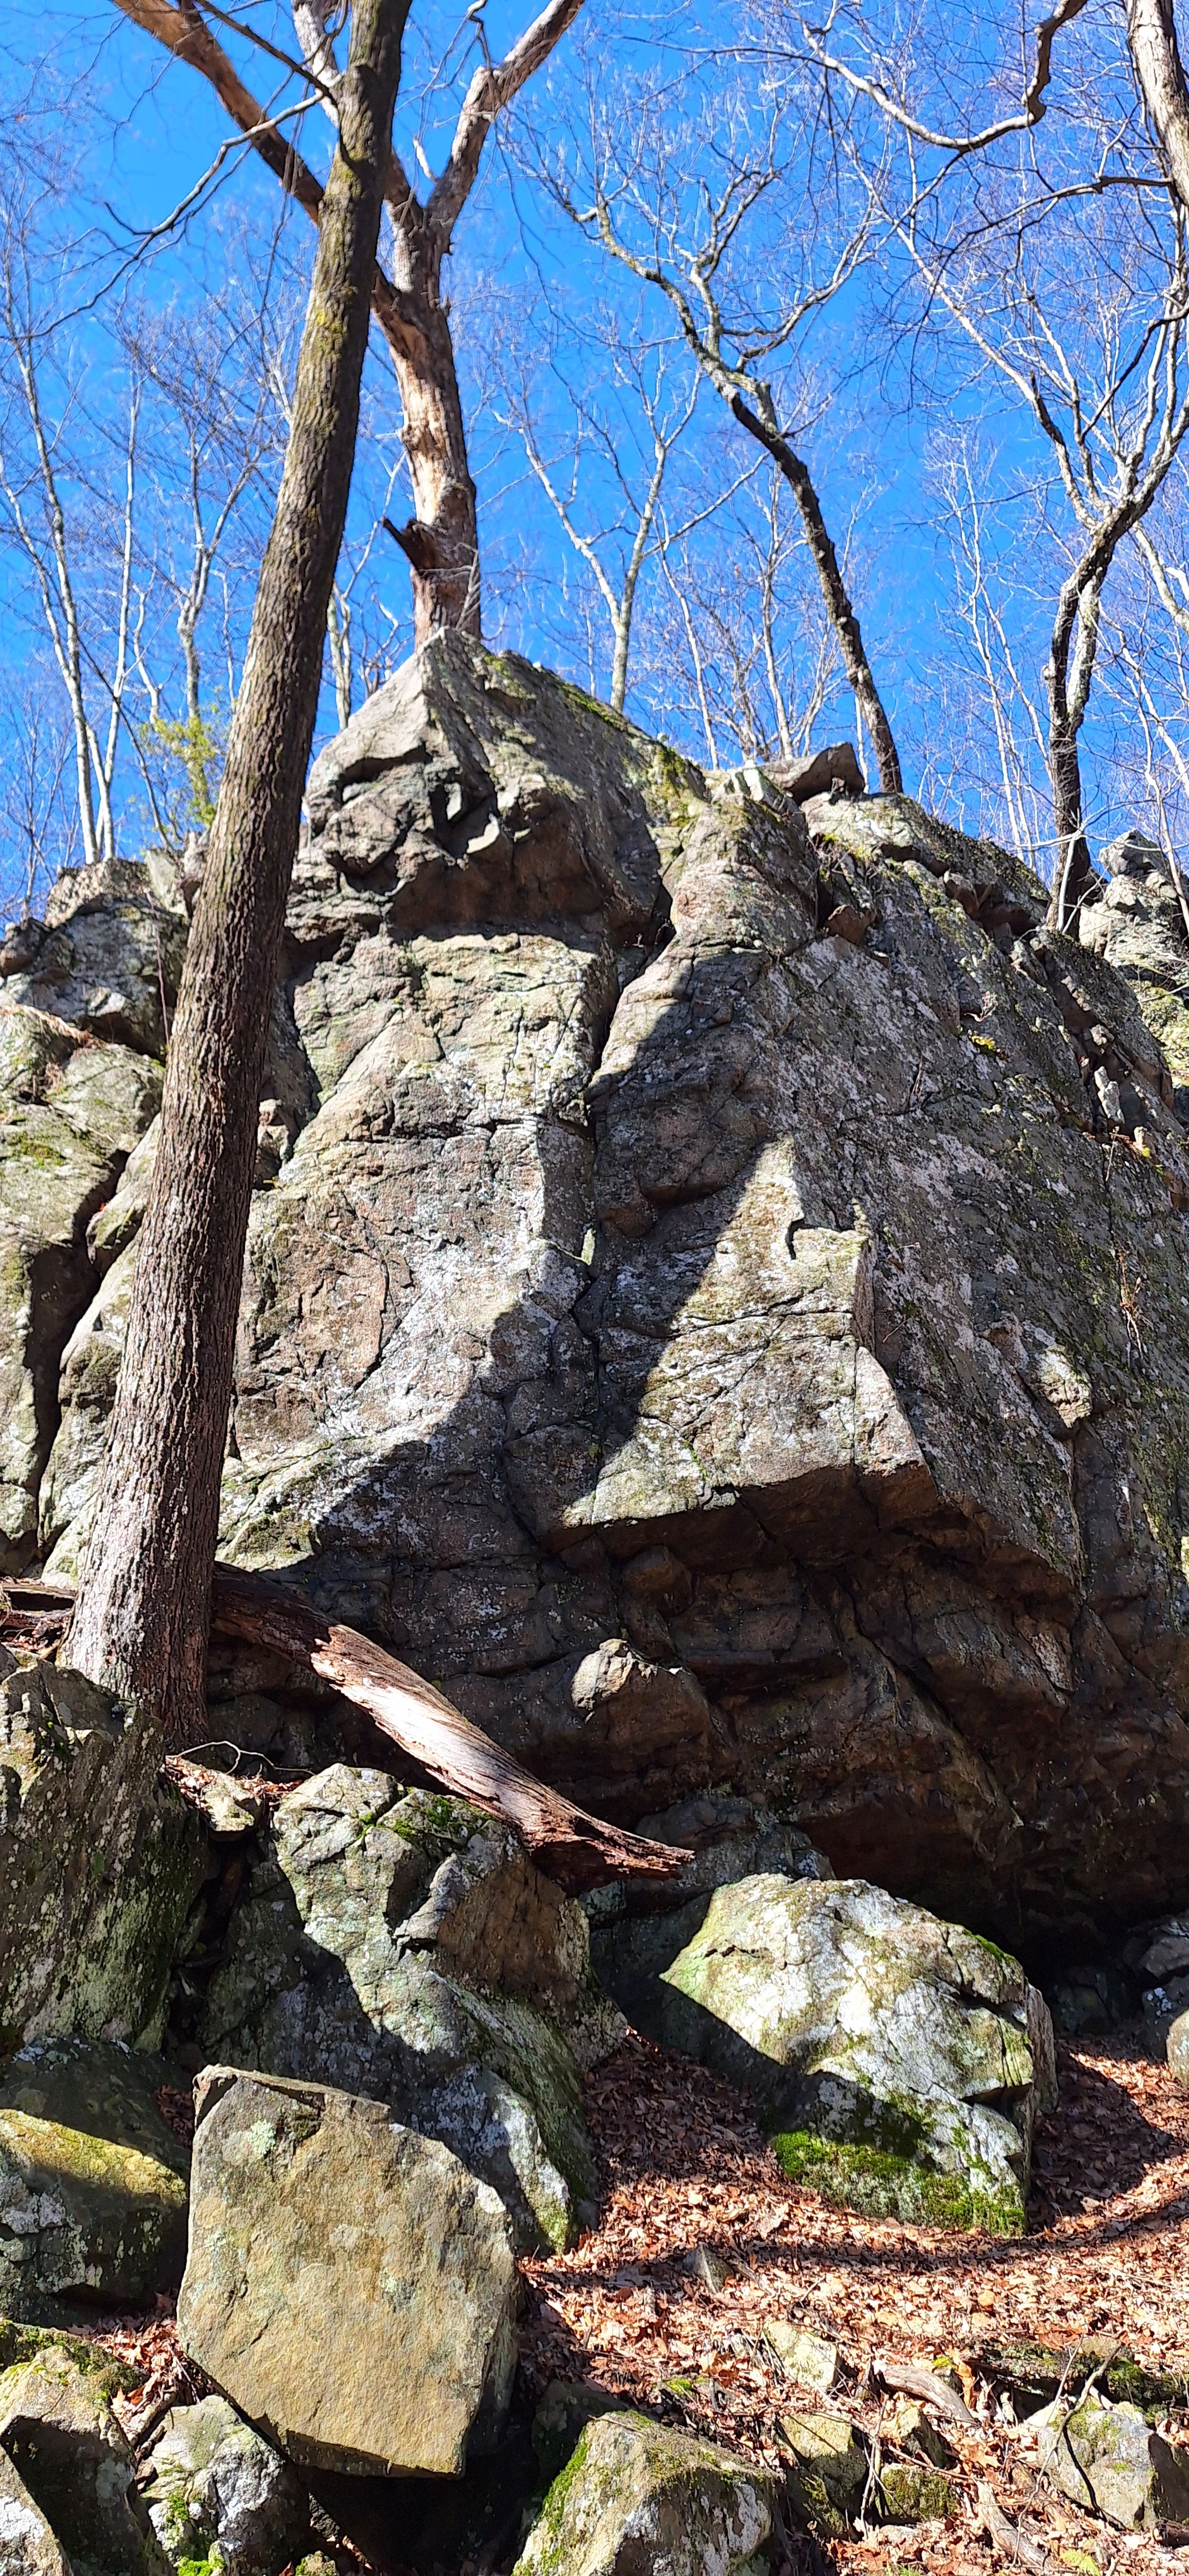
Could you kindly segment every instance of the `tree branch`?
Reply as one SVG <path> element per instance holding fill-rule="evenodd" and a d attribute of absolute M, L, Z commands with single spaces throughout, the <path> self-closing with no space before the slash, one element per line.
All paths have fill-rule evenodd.
<path fill-rule="evenodd" d="M 494 119 L 546 60 L 577 15 L 583 0 L 547 0 L 547 5 L 498 64 L 486 63 L 475 72 L 461 108 L 448 162 L 435 183 L 424 212 L 440 256 L 449 250 L 452 232 L 478 174 L 483 148 Z"/>

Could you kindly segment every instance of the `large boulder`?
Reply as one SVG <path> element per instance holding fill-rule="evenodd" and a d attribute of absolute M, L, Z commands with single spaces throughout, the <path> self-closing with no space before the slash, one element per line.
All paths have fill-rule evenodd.
<path fill-rule="evenodd" d="M 1160 1042 L 1176 1085 L 1189 1085 L 1189 935 L 1172 867 L 1160 846 L 1139 830 L 1130 829 L 1100 852 L 1100 863 L 1107 871 L 1107 880 L 1081 909 L 1078 926 L 1083 944 L 1124 974 L 1136 993 L 1148 1024 Z"/>
<path fill-rule="evenodd" d="M 641 1820 L 639 1830 L 650 1837 L 690 1852 L 690 1859 L 666 1882 L 616 1882 L 582 1900 L 591 1924 L 591 1959 L 601 1982 L 637 2029 L 653 2039 L 661 2036 L 668 1994 L 658 1981 L 703 1925 L 715 1891 L 749 1876 L 775 1872 L 789 1878 L 830 1878 L 830 1865 L 798 1829 L 753 1800 L 705 1793 Z"/>
<path fill-rule="evenodd" d="M 133 1724 L 121 1704 L 76 1672 L 40 1662 L 21 1668 L 0 1648 L 0 2057 L 29 2037 L 74 2034 L 123 2040 L 153 2050 L 161 2041 L 171 1961 L 208 1861 L 197 1817 L 159 1772 L 161 1745 L 152 1727 Z"/>
<path fill-rule="evenodd" d="M 147 2303 L 179 2282 L 185 2257 L 188 2154 L 160 2114 L 155 2096 L 172 2075 L 168 2065 L 111 2043 L 53 2040 L 31 2042 L 0 2070 L 0 2311 L 18 2320 L 51 2321 L 80 2299 L 92 2307 Z"/>
<path fill-rule="evenodd" d="M 284 1571 L 409 1658 L 532 1767 L 627 1822 L 704 1793 L 759 1799 L 804 1831 L 839 1873 L 867 1877 L 1006 1940 L 1093 1956 L 1110 1930 L 1189 1901 L 1189 1589 L 1181 1562 L 1180 1461 L 1189 1445 L 1189 1360 L 1179 1322 L 1189 1291 L 1189 1160 L 1147 971 L 1047 929 L 1047 890 L 1011 855 L 942 826 L 908 797 L 821 793 L 800 805 L 756 769 L 713 781 L 547 673 L 443 634 L 380 691 L 315 765 L 289 911 L 264 1159 L 250 1230 L 220 1546 L 240 1564 Z M 60 1567 L 77 1562 L 119 1349 L 124 1281 L 96 1304 L 99 1261 L 67 1283 L 38 1346 L 36 1431 L 13 1468 L 25 1549 L 35 1487 Z M 312 1703 L 283 1658 L 218 1650 L 211 1732 L 278 1758 Z M 86 998 L 68 976 L 53 1007 L 71 1045 Z M 133 1243 L 138 1182 L 110 1222 L 121 1260 Z M 3 1310 L 24 1351 L 20 1284 Z"/>
<path fill-rule="evenodd" d="M 634 2576 L 645 2567 L 676 2576 L 765 2576 L 780 2560 L 780 2480 L 713 2445 L 628 2411 L 600 2415 L 583 2433 L 570 2463 L 553 2482 L 516 2566 L 513 2576 Z"/>
<path fill-rule="evenodd" d="M 0 2576 L 73 2576 L 68 2561 L 47 2520 L 22 2481 L 5 2451 L 0 2447 Z"/>
<path fill-rule="evenodd" d="M 1038 2437 L 1037 2463 L 1042 2477 L 1077 2504 L 1126 2530 L 1157 2530 L 1162 2523 L 1189 2524 L 1189 2450 L 1152 2429 L 1138 2406 L 1113 2402 L 1092 2389 L 1074 2407 L 1059 2399 L 1026 2421 Z"/>
<path fill-rule="evenodd" d="M 168 2558 L 176 2567 L 208 2556 L 223 2576 L 275 2576 L 294 2559 L 309 2533 L 309 2496 L 297 2472 L 223 2398 L 212 2396 L 167 2414 L 144 2464 L 141 2486 L 152 2526 Z"/>
<path fill-rule="evenodd" d="M 595 2194 L 592 2152 L 582 2110 L 580 2075 L 618 2044 L 624 2024 L 591 1977 L 587 1923 L 580 1907 L 532 1867 L 516 1837 L 456 1801 L 402 1790 L 386 1773 L 336 1765 L 299 1786 L 279 1805 L 207 1998 L 198 2038 L 208 2056 L 383 2099 L 401 2122 L 438 2138 L 502 2193 L 523 2248 L 567 2244 Z"/>
<path fill-rule="evenodd" d="M 101 2359 L 88 2366 L 63 2349 L 48 2346 L 35 2357 L 0 2374 L 0 2444 L 67 2555 L 72 2576 L 170 2576 L 170 2565 L 160 2548 L 136 2486 L 136 2459 L 107 2402 L 106 2373 Z"/>
<path fill-rule="evenodd" d="M 510 2222 L 494 2189 L 474 2179 L 446 2148 L 394 2123 L 384 2105 L 322 2088 L 214 2067 L 198 2086 L 188 2262 L 177 2309 L 181 2345 L 245 2417 L 299 2465 L 353 2473 L 461 2475 L 469 2455 L 494 2447 L 506 2416 L 514 2366 L 515 2271 Z"/>
<path fill-rule="evenodd" d="M 1047 2009 L 1017 1963 L 992 1944 L 862 1882 L 799 1881 L 763 1874 L 717 1892 L 700 1931 L 660 1978 L 662 2037 L 752 2093 L 785 2171 L 843 2204 L 879 2215 L 1023 2233 L 1033 2119 L 1055 2099 L 1052 2032 Z"/>

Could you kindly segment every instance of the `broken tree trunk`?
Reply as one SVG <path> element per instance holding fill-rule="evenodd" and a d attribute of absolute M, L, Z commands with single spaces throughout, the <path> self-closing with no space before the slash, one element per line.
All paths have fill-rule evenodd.
<path fill-rule="evenodd" d="M 273 1649 L 303 1663 L 364 1712 L 374 1725 L 444 1789 L 514 1828 L 542 1872 L 574 1894 L 621 1877 L 663 1882 L 692 1858 L 689 1852 L 625 1832 L 579 1808 L 526 1771 L 423 1679 L 359 1632 L 330 1618 L 289 1588 L 217 1565 L 212 1592 L 212 1631 Z M 26 1643 L 50 1643 L 54 1617 L 64 1625 L 75 1598 L 70 1588 L 13 1580 L 1 1588 L 9 1609 L 0 1626 L 9 1625 Z"/>

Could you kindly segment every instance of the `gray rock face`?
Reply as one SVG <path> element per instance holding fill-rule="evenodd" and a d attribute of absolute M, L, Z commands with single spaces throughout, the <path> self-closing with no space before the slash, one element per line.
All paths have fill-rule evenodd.
<path fill-rule="evenodd" d="M 634 2576 L 646 2566 L 658 2576 L 766 2576 L 778 2553 L 780 2480 L 707 2443 L 628 2412 L 601 2415 L 584 2431 L 570 2465 L 552 2485 L 513 2576 Z"/>
<path fill-rule="evenodd" d="M 1111 2403 L 1091 2391 L 1071 2413 L 1060 2401 L 1027 2420 L 1039 2435 L 1038 2462 L 1041 2475 L 1076 2503 L 1125 2529 L 1155 2529 L 1161 2521 L 1189 2522 L 1189 2452 L 1152 2431 L 1138 2407 Z"/>
<path fill-rule="evenodd" d="M 1189 1447 L 1189 1364 L 1179 1323 L 1189 1288 L 1189 1160 L 1142 962 L 1048 932 L 1044 889 L 1005 853 L 942 828 L 908 798 L 816 795 L 800 806 L 756 772 L 714 783 L 543 673 L 444 636 L 382 690 L 317 764 L 294 886 L 264 1130 L 273 1142 L 251 1224 L 221 1546 L 236 1561 L 293 1574 L 429 1674 L 533 1768 L 626 1822 L 707 1791 L 759 1798 L 800 1825 L 840 1873 L 873 1878 L 1017 1945 L 1063 1933 L 1076 1959 L 1112 1929 L 1189 1900 L 1189 1658 L 1179 1462 Z M 116 1359 L 135 1186 L 122 1213 L 100 1180 L 69 1202 L 84 1265 L 37 1348 L 46 1400 L 12 1470 L 27 1549 L 35 1493 L 60 1567 L 76 1563 Z M 266 1746 L 308 1715 L 280 1658 L 221 1658 L 211 1733 Z M 110 1240 L 85 1253 L 96 1190 L 112 1207 Z M 1121 871 L 1086 925 L 1120 922 Z M 45 1468 L 59 1372 L 63 1418 Z"/>
<path fill-rule="evenodd" d="M 180 1932 L 206 1867 L 206 1852 L 196 1820 L 169 1784 L 158 1779 L 160 1744 L 129 1726 L 119 1705 L 79 1674 L 45 1663 L 0 1674 L 0 2050 L 5 2056 L 27 2038 L 72 2034 L 126 2040 L 151 2050 L 160 2042 L 169 1969 Z"/>
<path fill-rule="evenodd" d="M 50 2527 L 5 2452 L 0 2447 L 0 2576 L 71 2576 L 70 2566 Z"/>
<path fill-rule="evenodd" d="M 502 2194 L 525 2249 L 570 2242 L 580 2208 L 595 2197 L 591 2150 L 581 2105 L 580 2075 L 619 2043 L 624 2023 L 591 1978 L 587 1925 L 581 1909 L 534 1869 L 513 1836 L 449 1800 L 403 1793 L 387 1774 L 336 1766 L 293 1791 L 277 1812 L 268 1852 L 233 1923 L 226 1960 L 210 1989 L 199 2040 L 211 2057 L 322 2082 L 387 2101 L 398 2120 L 439 2139 Z"/>
<path fill-rule="evenodd" d="M 72 2576 L 170 2576 L 169 2564 L 160 2548 L 135 2485 L 136 2459 L 105 2399 L 102 2368 L 87 2368 L 64 2351 L 47 2348 L 32 2360 L 0 2373 L 0 2455 L 7 2455 L 66 2555 Z"/>
<path fill-rule="evenodd" d="M 169 2413 L 148 2457 L 142 2490 L 156 2536 L 172 2564 L 215 2555 L 223 2576 L 276 2576 L 295 2556 L 310 2532 L 308 2491 L 291 2466 L 217 2395 Z"/>
<path fill-rule="evenodd" d="M 714 1896 L 702 1928 L 659 1981 L 665 2001 L 657 2017 L 663 2038 L 752 2092 L 786 2172 L 845 2204 L 881 2215 L 1023 2233 L 1033 2118 L 1055 2099 L 1052 2031 L 1045 2005 L 1016 1962 L 984 1941 L 861 1882 L 795 1882 L 768 1874 L 722 1889 Z"/>
<path fill-rule="evenodd" d="M 182 2346 L 254 2425 L 300 2466 L 363 2474 L 462 2474 L 471 2455 L 495 2447 L 506 2415 L 514 2366 L 515 2271 L 510 2223 L 494 2189 L 474 2179 L 447 2149 L 391 2122 L 384 2105 L 320 2088 L 212 2067 L 199 2087 L 187 2269 L 177 2309 Z"/>
<path fill-rule="evenodd" d="M 0 2070 L 0 2311 L 16 2319 L 50 2323 L 80 2298 L 99 2306 L 144 2303 L 180 2280 L 185 2255 L 188 2154 L 160 2117 L 154 2093 L 170 2076 L 165 2064 L 109 2043 L 62 2040 L 31 2042 Z"/>
<path fill-rule="evenodd" d="M 1130 831 L 1109 845 L 1100 855 L 1111 876 L 1097 900 L 1082 909 L 1079 932 L 1085 945 L 1124 974 L 1136 992 L 1147 1023 L 1159 1040 L 1175 1084 L 1189 1083 L 1189 935 L 1166 857 L 1157 844 L 1138 831 Z"/>

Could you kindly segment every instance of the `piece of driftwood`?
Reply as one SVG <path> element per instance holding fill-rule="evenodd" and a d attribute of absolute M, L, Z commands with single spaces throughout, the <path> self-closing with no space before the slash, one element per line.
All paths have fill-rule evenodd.
<path fill-rule="evenodd" d="M 1000 2554 L 1018 2561 L 1033 2572 L 1033 2576 L 1054 2576 L 1052 2562 L 1045 2550 L 1012 2522 L 998 2503 L 989 2484 L 984 2481 L 977 2485 L 977 2504 L 979 2521 Z"/>
<path fill-rule="evenodd" d="M 963 2399 L 944 2379 L 924 2365 L 898 2361 L 888 2357 L 877 2357 L 873 2364 L 875 2374 L 887 2390 L 911 2395 L 928 2404 L 966 2428 L 981 2431 L 982 2427 Z"/>
<path fill-rule="evenodd" d="M 587 1813 L 524 1770 L 432 1686 L 361 1633 L 317 1610 L 294 1589 L 224 1566 L 215 1567 L 211 1621 L 213 1632 L 271 1648 L 309 1667 L 366 1714 L 373 1724 L 446 1790 L 514 1828 L 539 1868 L 573 1894 L 619 1878 L 659 1880 L 675 1875 L 692 1856 L 688 1851 L 636 1836 Z M 13 1624 L 45 1630 L 68 1614 L 74 1597 L 71 1588 L 11 1580 L 3 1587 Z"/>

